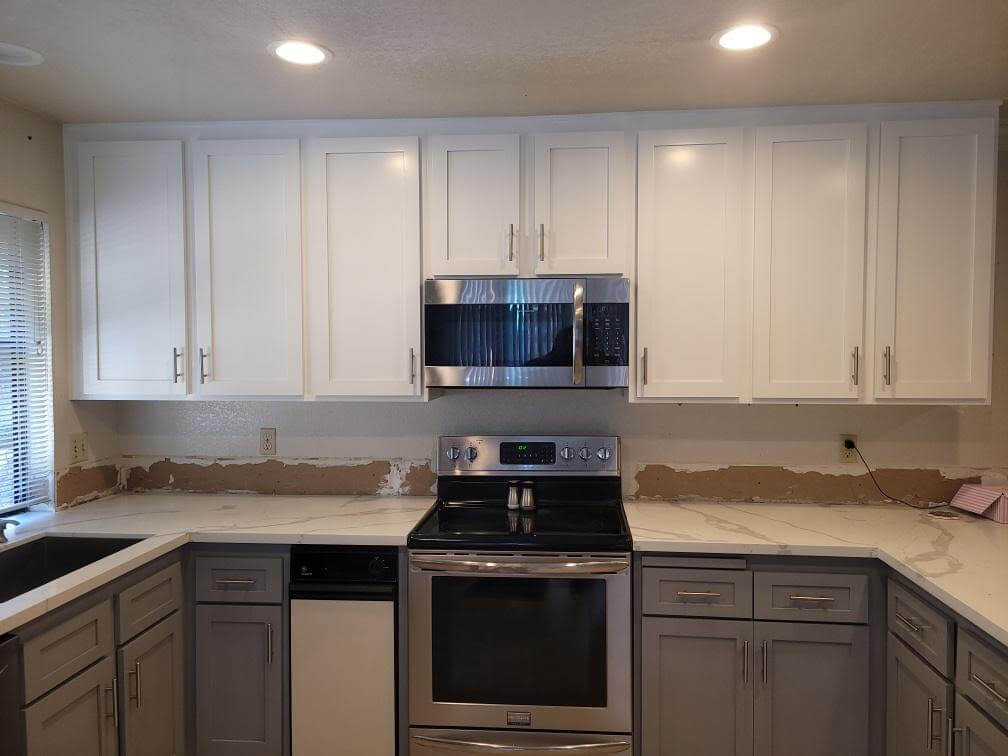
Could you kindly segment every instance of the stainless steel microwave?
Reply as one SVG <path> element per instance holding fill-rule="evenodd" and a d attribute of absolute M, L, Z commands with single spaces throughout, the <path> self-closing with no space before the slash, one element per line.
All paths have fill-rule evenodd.
<path fill-rule="evenodd" d="M 511 279 L 427 279 L 424 289 L 424 376 L 427 387 L 579 388 L 627 387 L 628 367 L 629 285 L 624 277 Z"/>

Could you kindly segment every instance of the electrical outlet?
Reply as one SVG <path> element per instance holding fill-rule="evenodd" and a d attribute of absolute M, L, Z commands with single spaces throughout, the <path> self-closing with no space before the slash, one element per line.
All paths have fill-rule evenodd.
<path fill-rule="evenodd" d="M 70 460 L 71 464 L 86 462 L 90 455 L 86 432 L 78 434 L 72 434 L 70 438 Z"/>
<path fill-rule="evenodd" d="M 857 435 L 845 434 L 840 436 L 839 457 L 839 461 L 842 463 L 856 463 L 858 460 L 857 454 L 854 449 L 849 449 L 845 447 L 845 441 L 850 440 L 857 446 Z"/>
<path fill-rule="evenodd" d="M 265 456 L 271 456 L 276 455 L 277 451 L 276 444 L 276 428 L 260 428 L 260 455 Z"/>

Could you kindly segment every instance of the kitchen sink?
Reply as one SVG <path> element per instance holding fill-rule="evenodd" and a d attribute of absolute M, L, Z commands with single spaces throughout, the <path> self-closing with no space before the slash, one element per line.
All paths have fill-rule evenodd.
<path fill-rule="evenodd" d="M 47 536 L 0 552 L 0 602 L 4 602 L 121 550 L 141 540 L 137 538 L 100 538 Z"/>

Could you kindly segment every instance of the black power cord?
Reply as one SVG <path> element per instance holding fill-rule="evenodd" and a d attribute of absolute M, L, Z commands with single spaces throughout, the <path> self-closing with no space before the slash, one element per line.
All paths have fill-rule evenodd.
<path fill-rule="evenodd" d="M 901 503 L 916 508 L 921 508 L 903 499 L 896 497 L 890 495 L 881 487 L 876 478 L 874 473 L 854 441 L 850 439 L 844 439 L 844 448 L 850 450 L 854 450 L 864 465 L 878 491 L 888 500 Z"/>

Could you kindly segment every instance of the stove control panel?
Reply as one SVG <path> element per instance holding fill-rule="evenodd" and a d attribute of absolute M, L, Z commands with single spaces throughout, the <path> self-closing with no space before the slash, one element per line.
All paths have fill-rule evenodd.
<path fill-rule="evenodd" d="M 505 475 L 511 473 L 526 473 L 538 475 L 619 475 L 619 438 L 614 436 L 446 436 L 438 439 L 436 468 L 439 475 Z"/>

